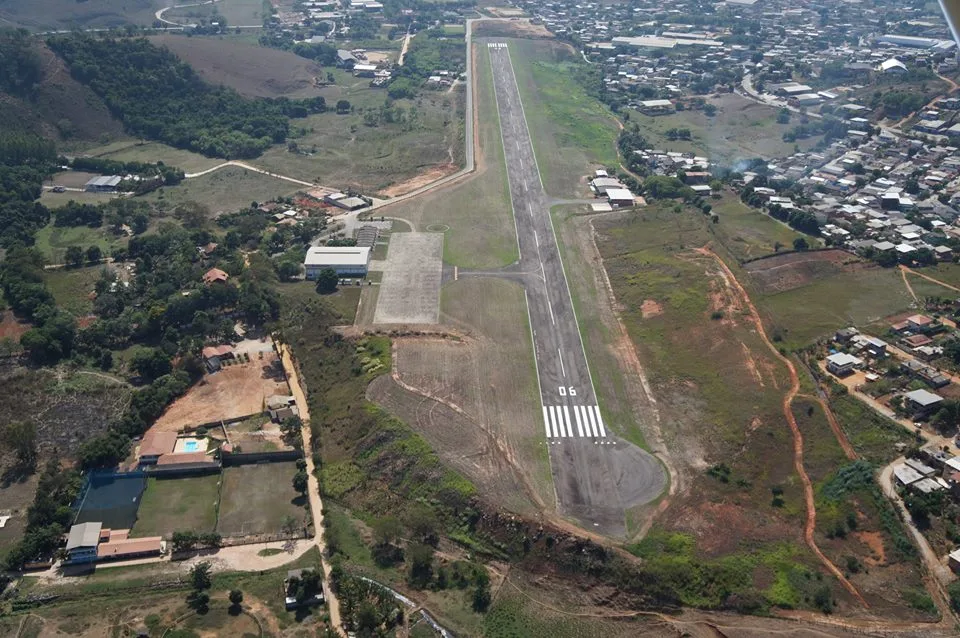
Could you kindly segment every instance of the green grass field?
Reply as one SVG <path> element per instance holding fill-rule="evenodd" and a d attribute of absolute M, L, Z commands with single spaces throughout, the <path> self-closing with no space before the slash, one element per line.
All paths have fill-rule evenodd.
<path fill-rule="evenodd" d="M 95 245 L 99 247 L 104 255 L 109 255 L 112 247 L 121 242 L 115 238 L 104 228 L 90 228 L 85 226 L 73 227 L 56 227 L 52 223 L 38 231 L 35 237 L 35 246 L 44 256 L 48 263 L 55 264 L 64 263 L 65 250 L 70 246 L 79 246 L 85 250 L 89 247 Z"/>
<path fill-rule="evenodd" d="M 62 269 L 46 271 L 44 277 L 45 282 L 48 288 L 53 295 L 59 307 L 76 316 L 86 316 L 92 312 L 93 304 L 90 294 L 94 291 L 94 285 L 100 277 L 104 266 L 86 266 L 81 268 Z"/>
<path fill-rule="evenodd" d="M 190 151 L 179 149 L 157 142 L 123 141 L 87 150 L 87 154 L 95 157 L 120 161 L 132 161 L 148 163 L 154 163 L 160 161 L 167 165 L 179 168 L 187 173 L 198 172 L 223 163 L 224 159 L 210 158 Z"/>
<path fill-rule="evenodd" d="M 165 0 L 94 0 L 89 2 L 65 3 L 60 0 L 9 0 L 3 3 L 3 14 L 4 22 L 34 30 L 70 29 L 118 27 L 128 24 L 134 24 L 148 26 L 154 22 L 154 11 L 167 5 Z"/>
<path fill-rule="evenodd" d="M 304 507 L 305 499 L 293 489 L 291 481 L 297 470 L 294 462 L 277 462 L 226 468 L 223 473 L 223 484 L 216 527 L 218 532 L 224 535 L 275 534 L 280 532 L 284 521 L 288 516 L 294 520 L 298 530 L 302 530 L 309 517 L 308 510 Z"/>
<path fill-rule="evenodd" d="M 769 295 L 754 295 L 754 301 L 769 318 L 769 324 L 781 332 L 784 345 L 789 348 L 803 346 L 842 327 L 866 325 L 909 308 L 912 301 L 896 269 L 871 268 L 862 270 L 842 271 L 791 290 Z"/>
<path fill-rule="evenodd" d="M 509 40 L 511 57 L 539 167 L 546 191 L 555 196 L 573 196 L 583 193 L 586 185 L 580 181 L 593 167 L 614 165 L 618 162 L 616 146 L 618 127 L 615 119 L 604 105 L 587 93 L 574 77 L 575 68 L 582 63 L 577 54 L 564 45 L 549 41 L 527 40 Z"/>
<path fill-rule="evenodd" d="M 478 172 L 467 181 L 386 208 L 384 214 L 412 221 L 421 231 L 433 224 L 443 224 L 450 228 L 445 234 L 443 261 L 464 268 L 494 268 L 510 264 L 518 258 L 516 232 L 507 185 L 504 158 L 487 47 L 477 47 L 477 88 L 476 97 L 479 119 L 478 133 L 480 144 L 477 154 Z"/>
<path fill-rule="evenodd" d="M 719 200 L 707 199 L 712 206 L 712 212 L 719 216 L 719 223 L 712 226 L 712 231 L 738 261 L 751 259 L 775 253 L 778 245 L 783 249 L 792 250 L 794 240 L 801 237 L 805 239 L 812 248 L 821 245 L 819 240 L 795 231 L 786 225 L 767 215 L 746 205 L 733 193 L 725 192 Z"/>
<path fill-rule="evenodd" d="M 217 521 L 217 503 L 219 495 L 220 474 L 197 477 L 177 478 L 149 478 L 137 515 L 137 520 L 130 535 L 139 537 L 160 535 L 169 536 L 175 531 L 183 531 L 208 532 L 213 531 Z"/>
<path fill-rule="evenodd" d="M 694 153 L 706 156 L 713 162 L 727 162 L 756 157 L 783 157 L 793 153 L 795 144 L 783 142 L 782 135 L 798 123 L 780 124 L 776 122 L 777 110 L 733 94 L 726 94 L 708 100 L 720 109 L 714 117 L 708 117 L 701 111 L 682 111 L 667 115 L 648 116 L 635 111 L 625 111 L 629 116 L 629 124 L 637 124 L 641 132 L 653 147 L 662 150 Z M 685 128 L 691 131 L 691 140 L 669 140 L 665 132 L 675 128 Z M 817 144 L 818 136 L 804 140 L 800 140 L 796 143 L 803 151 Z"/>
<path fill-rule="evenodd" d="M 232 211 L 248 205 L 253 201 L 267 201 L 280 196 L 288 196 L 304 188 L 296 184 L 233 166 L 229 166 L 197 178 L 185 180 L 176 186 L 162 188 L 145 196 L 144 199 L 172 208 L 179 204 L 190 201 L 205 205 L 214 213 L 221 211 Z"/>

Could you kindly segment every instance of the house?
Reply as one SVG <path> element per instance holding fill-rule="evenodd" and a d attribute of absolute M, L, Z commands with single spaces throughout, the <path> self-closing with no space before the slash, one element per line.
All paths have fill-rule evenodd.
<path fill-rule="evenodd" d="M 97 548 L 97 561 L 120 560 L 126 560 L 154 556 L 158 556 L 163 553 L 163 540 L 161 536 L 136 538 L 128 538 L 129 530 L 102 530 L 101 541 Z"/>
<path fill-rule="evenodd" d="M 352 69 L 357 62 L 357 58 L 349 51 L 338 48 L 336 56 L 336 66 L 348 69 Z"/>
<path fill-rule="evenodd" d="M 894 467 L 893 473 L 896 480 L 902 486 L 906 487 L 918 481 L 924 479 L 922 475 L 908 465 L 904 464 Z"/>
<path fill-rule="evenodd" d="M 835 333 L 834 340 L 839 343 L 846 343 L 850 342 L 853 338 L 859 334 L 859 332 L 856 328 L 852 327 L 847 327 L 839 330 Z"/>
<path fill-rule="evenodd" d="M 204 257 L 208 257 L 216 251 L 218 244 L 213 242 L 211 242 L 203 246 L 198 247 L 198 252 Z"/>
<path fill-rule="evenodd" d="M 904 397 L 904 405 L 916 415 L 921 416 L 929 414 L 936 410 L 943 403 L 943 398 L 936 394 L 923 389 L 918 389 L 905 394 Z"/>
<path fill-rule="evenodd" d="M 611 188 L 607 190 L 608 203 L 615 207 L 632 207 L 635 203 L 635 197 L 633 193 L 626 189 Z"/>
<path fill-rule="evenodd" d="M 226 272 L 218 268 L 212 268 L 203 275 L 203 282 L 208 285 L 215 283 L 224 283 L 228 280 L 229 276 Z"/>
<path fill-rule="evenodd" d="M 662 99 L 656 99 L 654 100 L 644 100 L 639 103 L 639 109 L 641 113 L 652 116 L 669 114 L 675 112 L 675 106 L 670 100 Z"/>
<path fill-rule="evenodd" d="M 907 458 L 904 463 L 913 469 L 924 478 L 928 478 L 932 477 L 937 473 L 935 468 L 928 465 L 917 459 L 911 458 Z"/>
<path fill-rule="evenodd" d="M 901 340 L 905 345 L 912 349 L 929 345 L 933 340 L 928 336 L 921 334 L 914 334 Z"/>
<path fill-rule="evenodd" d="M 71 526 L 66 546 L 67 556 L 66 563 L 73 564 L 91 563 L 97 561 L 97 547 L 100 541 L 102 524 L 97 522 L 89 522 Z"/>
<path fill-rule="evenodd" d="M 927 316 L 920 314 L 909 316 L 906 320 L 907 325 L 909 329 L 915 332 L 921 332 L 921 333 L 929 331 L 934 323 L 933 319 Z"/>
<path fill-rule="evenodd" d="M 948 565 L 953 572 L 960 574 L 960 547 L 952 552 L 948 556 Z"/>
<path fill-rule="evenodd" d="M 862 364 L 862 360 L 850 354 L 840 352 L 827 356 L 827 367 L 828 371 L 839 377 L 845 376 L 853 372 L 854 368 Z"/>
<path fill-rule="evenodd" d="M 153 430 L 148 430 L 141 441 L 138 452 L 138 462 L 141 466 L 157 464 L 161 456 L 173 452 L 177 439 L 177 432 L 160 432 Z"/>
<path fill-rule="evenodd" d="M 213 373 L 219 371 L 222 366 L 222 362 L 227 359 L 232 359 L 235 357 L 233 347 L 227 344 L 223 344 L 218 346 L 208 346 L 203 348 L 202 353 L 202 357 L 209 373 Z"/>
<path fill-rule="evenodd" d="M 316 570 L 308 569 L 288 570 L 287 576 L 284 582 L 284 600 L 286 609 L 291 610 L 301 606 L 307 606 L 324 603 L 324 596 L 322 588 L 322 578 Z"/>
<path fill-rule="evenodd" d="M 368 77 L 372 78 L 377 70 L 377 66 L 373 64 L 358 63 L 353 65 L 353 72 L 355 77 Z"/>
<path fill-rule="evenodd" d="M 331 247 L 321 246 L 308 249 L 304 262 L 307 280 L 315 280 L 323 269 L 333 269 L 338 276 L 359 277 L 366 276 L 371 255 L 371 247 Z"/>
<path fill-rule="evenodd" d="M 292 416 L 300 416 L 296 405 L 294 397 L 289 395 L 272 395 L 266 398 L 265 404 L 272 421 L 279 423 Z"/>
<path fill-rule="evenodd" d="M 89 192 L 106 193 L 116 192 L 118 186 L 122 180 L 120 176 L 114 175 L 109 176 L 101 176 L 93 178 L 86 182 L 85 187 L 85 191 Z"/>

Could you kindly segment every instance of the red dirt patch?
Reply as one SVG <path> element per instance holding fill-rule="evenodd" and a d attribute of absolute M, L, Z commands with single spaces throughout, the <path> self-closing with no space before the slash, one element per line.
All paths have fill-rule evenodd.
<path fill-rule="evenodd" d="M 854 537 L 868 547 L 871 552 L 871 556 L 864 558 L 864 562 L 873 566 L 886 564 L 886 559 L 885 550 L 881 533 L 875 531 L 871 532 L 861 531 L 853 534 Z"/>
<path fill-rule="evenodd" d="M 645 319 L 657 316 L 663 313 L 663 308 L 661 304 L 651 299 L 645 299 L 641 306 L 641 314 L 643 319 Z"/>
<path fill-rule="evenodd" d="M 406 194 L 456 172 L 459 168 L 454 164 L 441 164 L 443 165 L 434 166 L 419 174 L 411 178 L 392 185 L 387 188 L 382 190 L 380 194 L 390 197 L 395 197 Z"/>
<path fill-rule="evenodd" d="M 724 555 L 737 551 L 742 541 L 773 541 L 797 538 L 797 531 L 794 526 L 774 520 L 738 505 L 727 502 L 706 502 L 700 501 L 689 505 L 677 512 L 673 519 L 679 522 L 675 527 L 680 531 L 691 533 L 696 537 L 698 549 L 708 555 Z"/>
<path fill-rule="evenodd" d="M 19 342 L 20 337 L 33 327 L 30 323 L 19 321 L 14 315 L 12 311 L 4 311 L 0 313 L 0 339 L 10 339 L 15 342 Z"/>

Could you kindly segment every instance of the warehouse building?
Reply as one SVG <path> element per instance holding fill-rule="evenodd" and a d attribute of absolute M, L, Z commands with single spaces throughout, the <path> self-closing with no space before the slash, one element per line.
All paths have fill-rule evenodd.
<path fill-rule="evenodd" d="M 85 185 L 85 190 L 88 192 L 116 192 L 118 184 L 122 181 L 120 176 L 113 175 L 111 176 L 101 176 L 90 179 Z"/>
<path fill-rule="evenodd" d="M 321 271 L 327 269 L 333 269 L 340 277 L 362 277 L 366 276 L 371 255 L 371 247 L 312 247 L 308 250 L 304 262 L 307 280 L 315 280 Z"/>

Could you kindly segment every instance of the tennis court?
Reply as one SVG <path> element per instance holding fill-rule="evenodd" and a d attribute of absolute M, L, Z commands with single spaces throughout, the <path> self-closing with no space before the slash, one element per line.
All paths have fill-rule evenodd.
<path fill-rule="evenodd" d="M 116 529 L 130 529 L 136 521 L 142 495 L 146 486 L 146 476 L 138 472 L 125 475 L 91 475 L 81 495 L 79 511 L 74 523 L 101 522 L 105 528 Z"/>

